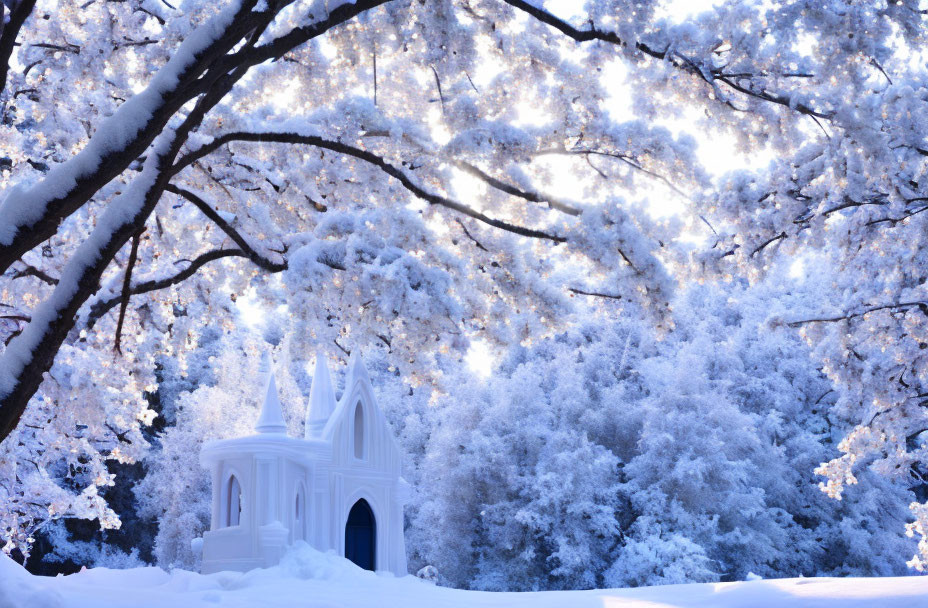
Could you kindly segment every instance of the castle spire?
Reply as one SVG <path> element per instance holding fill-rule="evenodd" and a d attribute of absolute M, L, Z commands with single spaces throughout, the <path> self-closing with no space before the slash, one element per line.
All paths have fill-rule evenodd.
<path fill-rule="evenodd" d="M 259 418 L 255 426 L 255 430 L 260 433 L 286 433 L 286 424 L 283 417 L 282 409 L 277 390 L 272 363 L 269 351 L 265 350 L 259 370 L 264 377 L 264 400 Z"/>
<path fill-rule="evenodd" d="M 355 348 L 350 355 L 348 363 L 348 367 L 345 385 L 345 396 L 350 392 L 355 382 L 360 379 L 370 383 L 370 379 L 368 373 L 360 355 L 360 348 Z"/>
<path fill-rule="evenodd" d="M 335 394 L 325 356 L 317 353 L 306 418 L 305 435 L 307 439 L 321 436 L 325 426 L 335 408 Z"/>

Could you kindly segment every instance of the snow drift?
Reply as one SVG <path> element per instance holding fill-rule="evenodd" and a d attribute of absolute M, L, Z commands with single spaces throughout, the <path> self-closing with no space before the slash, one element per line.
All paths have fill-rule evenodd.
<path fill-rule="evenodd" d="M 72 575 L 53 578 L 32 576 L 8 557 L 0 553 L 0 608 L 101 608 L 129 606 L 143 608 L 282 606 L 302 606 L 342 608 L 381 606 L 548 608 L 567 606 L 574 608 L 661 608 L 750 606 L 756 608 L 788 605 L 792 608 L 807 606 L 853 608 L 903 606 L 907 608 L 928 607 L 928 577 L 887 578 L 820 578 L 765 580 L 734 583 L 675 585 L 630 589 L 512 593 L 465 591 L 439 587 L 411 576 L 400 577 L 365 571 L 332 553 L 321 553 L 302 542 L 286 555 L 279 566 L 242 573 L 223 572 L 206 576 L 180 569 L 169 572 L 154 567 L 119 570 L 96 568 Z"/>

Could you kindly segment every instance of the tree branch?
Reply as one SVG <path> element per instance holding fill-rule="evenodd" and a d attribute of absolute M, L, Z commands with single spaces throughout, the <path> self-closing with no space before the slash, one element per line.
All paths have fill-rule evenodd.
<path fill-rule="evenodd" d="M 270 272 L 279 272 L 286 269 L 287 265 L 285 261 L 275 262 L 257 251 L 252 245 L 250 241 L 243 236 L 233 227 L 220 216 L 218 212 L 199 196 L 190 191 L 170 183 L 165 190 L 181 196 L 192 203 L 215 224 L 232 239 L 251 261 L 261 268 Z"/>
<path fill-rule="evenodd" d="M 593 292 L 587 291 L 577 288 L 567 287 L 568 291 L 575 294 L 593 297 L 603 298 L 617 300 L 623 300 L 623 296 L 619 295 L 610 294 L 597 292 Z"/>
<path fill-rule="evenodd" d="M 912 301 L 893 304 L 889 304 L 872 307 L 859 311 L 846 313 L 838 316 L 828 317 L 823 317 L 791 321 L 785 324 L 789 327 L 799 327 L 806 324 L 817 323 L 829 323 L 849 320 L 875 312 L 885 310 L 907 309 L 917 307 L 921 309 L 924 314 L 928 315 L 928 301 Z"/>
<path fill-rule="evenodd" d="M 617 159 L 636 170 L 641 172 L 659 181 L 683 198 L 690 198 L 686 193 L 676 186 L 667 178 L 657 173 L 646 168 L 633 158 L 629 156 L 620 153 L 596 150 L 592 149 L 580 149 L 576 150 L 565 151 L 570 154 L 575 154 L 594 155 Z"/>
<path fill-rule="evenodd" d="M 475 245 L 479 249 L 485 252 L 489 253 L 489 249 L 482 244 L 479 240 L 475 238 L 467 228 L 463 222 L 456 218 L 455 220 L 461 228 L 464 233 Z"/>
<path fill-rule="evenodd" d="M 782 239 L 785 239 L 787 236 L 786 232 L 782 232 L 764 242 L 754 249 L 751 253 L 751 257 L 753 257 L 767 247 L 772 244 Z"/>
<path fill-rule="evenodd" d="M 12 277 L 13 280 L 29 276 L 32 276 L 37 278 L 49 285 L 57 285 L 59 281 L 55 278 L 43 271 L 19 259 L 19 263 L 23 264 L 24 268 L 16 270 Z"/>
<path fill-rule="evenodd" d="M 387 3 L 392 0 L 357 0 L 353 2 L 346 2 L 329 11 L 326 18 L 313 24 L 294 28 L 287 33 L 263 45 L 241 51 L 237 54 L 230 56 L 231 60 L 236 61 L 240 59 L 249 65 L 256 65 L 268 60 L 278 60 L 291 50 L 360 14 Z"/>
<path fill-rule="evenodd" d="M 187 154 L 178 161 L 172 170 L 173 175 L 194 162 L 232 141 L 263 143 L 284 143 L 309 145 L 353 157 L 375 166 L 398 181 L 415 196 L 431 204 L 447 208 L 491 226 L 522 236 L 548 240 L 560 243 L 566 241 L 565 237 L 505 222 L 488 216 L 463 204 L 443 196 L 429 192 L 418 185 L 402 171 L 382 157 L 365 150 L 343 143 L 326 139 L 313 135 L 307 135 L 291 132 L 232 132 L 216 138 L 211 142 Z"/>
<path fill-rule="evenodd" d="M 115 334 L 114 349 L 117 353 L 122 354 L 120 343 L 122 330 L 124 322 L 126 310 L 129 302 L 132 271 L 136 263 L 139 243 L 141 235 L 144 231 L 144 227 L 132 237 L 132 242 L 129 257 L 124 275 L 119 314 Z"/>
<path fill-rule="evenodd" d="M 891 227 L 895 227 L 898 223 L 902 222 L 911 217 L 928 210 L 928 205 L 913 210 L 904 212 L 900 217 L 887 217 L 871 220 L 867 222 L 866 226 L 873 226 L 882 223 L 889 223 Z"/>
<path fill-rule="evenodd" d="M 495 189 L 531 202 L 546 204 L 551 208 L 576 217 L 582 213 L 580 209 L 551 196 L 531 191 L 525 191 L 491 176 L 472 164 L 462 161 L 457 161 L 453 164 L 461 170 L 470 175 L 483 181 Z"/>
<path fill-rule="evenodd" d="M 180 283 L 194 275 L 198 270 L 208 263 L 217 260 L 230 257 L 241 257 L 248 258 L 248 254 L 240 249 L 229 248 L 216 250 L 202 254 L 193 260 L 181 271 L 173 275 L 159 279 L 146 281 L 133 285 L 127 292 L 131 295 L 139 295 L 166 288 Z M 99 300 L 92 305 L 87 318 L 87 325 L 88 329 L 92 328 L 100 318 L 122 301 L 122 295 L 115 295 L 110 298 Z"/>
<path fill-rule="evenodd" d="M 45 179 L 27 192 L 18 195 L 17 207 L 42 210 L 37 218 L 31 213 L 11 227 L 15 234 L 7 241 L 0 240 L 0 272 L 4 271 L 17 259 L 56 232 L 61 220 L 80 208 L 103 186 L 127 168 L 151 143 L 175 113 L 191 100 L 204 93 L 208 93 L 221 78 L 224 84 L 214 91 L 214 96 L 228 91 L 253 66 L 280 55 L 346 21 L 389 0 L 364 0 L 339 5 L 323 19 L 310 25 L 296 28 L 266 45 L 255 46 L 259 36 L 288 2 L 270 3 L 274 7 L 256 11 L 257 0 L 244 0 L 222 34 L 193 56 L 193 60 L 170 79 L 171 87 L 157 91 L 157 104 L 150 110 L 148 120 L 130 137 L 116 136 L 114 130 L 124 129 L 123 121 L 126 113 L 135 109 L 125 110 L 128 101 L 96 132 L 84 150 L 65 164 L 55 168 Z M 74 185 L 61 195 L 53 185 L 61 176 L 68 176 Z M 250 41 L 241 50 L 228 54 L 243 39 Z M 164 69 L 177 69 L 170 63 Z M 164 83 L 156 76 L 153 82 Z"/>
<path fill-rule="evenodd" d="M 760 90 L 755 90 L 740 83 L 744 76 L 733 77 L 725 74 L 722 68 L 708 68 L 699 66 L 692 60 L 676 52 L 660 51 L 639 40 L 633 44 L 634 48 L 646 56 L 663 61 L 669 61 L 673 66 L 699 78 L 711 85 L 715 82 L 720 82 L 745 95 L 789 108 L 803 114 L 830 120 L 832 114 L 819 111 L 801 102 L 796 103 L 787 95 Z M 592 23 L 588 29 L 578 29 L 546 10 L 526 0 L 502 0 L 506 3 L 526 13 L 545 24 L 550 26 L 578 42 L 600 41 L 624 48 L 628 48 L 629 44 L 613 32 L 597 29 Z M 748 79 L 753 81 L 753 75 Z"/>
<path fill-rule="evenodd" d="M 167 130 L 161 137 L 166 139 L 155 146 L 142 171 L 121 195 L 110 204 L 89 236 L 78 248 L 66 266 L 52 294 L 35 308 L 32 321 L 9 345 L 0 356 L 0 441 L 16 427 L 28 402 L 38 389 L 66 337 L 74 325 L 77 311 L 97 289 L 103 273 L 118 252 L 132 236 L 141 229 L 160 198 L 168 178 L 166 174 L 176 154 L 172 140 L 173 132 Z"/>
<path fill-rule="evenodd" d="M 438 74 L 434 66 L 430 66 L 431 70 L 433 73 L 436 82 L 438 94 L 441 105 L 443 115 L 445 111 L 445 100 L 441 85 L 440 79 Z"/>
<path fill-rule="evenodd" d="M 0 274 L 25 253 L 55 233 L 63 219 L 84 205 L 99 189 L 124 170 L 157 138 L 166 138 L 149 151 L 143 171 L 122 196 L 130 192 L 132 198 L 111 203 L 87 241 L 79 247 L 51 296 L 36 308 L 33 319 L 0 356 L 0 441 L 15 428 L 30 398 L 35 394 L 69 331 L 73 328 L 77 311 L 97 288 L 102 274 L 122 246 L 142 228 L 170 181 L 172 164 L 187 135 L 251 67 L 263 61 L 262 53 L 285 51 L 385 1 L 380 0 L 345 3 L 332 10 L 322 21 L 295 29 L 264 47 L 254 47 L 262 33 L 287 2 L 262 3 L 263 9 L 256 7 L 257 0 L 243 0 L 219 35 L 203 45 L 175 55 L 163 69 L 170 78 L 155 76 L 147 90 L 122 105 L 103 125 L 79 154 L 53 170 L 31 190 L 10 193 L 3 201 L 0 213 L 8 222 L 0 227 Z M 203 95 L 177 130 L 165 130 L 168 120 L 188 102 Z M 125 134 L 126 122 L 143 102 L 153 102 L 135 133 Z M 245 38 L 246 44 L 239 51 L 227 54 Z M 218 22 L 211 20 L 200 27 L 215 28 Z M 60 183 L 70 184 L 62 193 Z"/>
<path fill-rule="evenodd" d="M 0 26 L 1 30 L 0 35 L 0 94 L 4 90 L 8 76 L 10 60 L 19 32 L 36 4 L 36 0 L 21 0 L 11 12 L 8 21 Z M 0 9 L 0 16 L 4 11 Z"/>
<path fill-rule="evenodd" d="M 179 70 L 170 88 L 159 84 L 164 90 L 149 88 L 121 106 L 116 113 L 104 122 L 81 152 L 67 162 L 51 170 L 45 179 L 27 191 L 4 199 L 0 211 L 12 206 L 33 211 L 27 214 L 13 214 L 17 223 L 8 226 L 16 232 L 8 240 L 0 239 L 0 272 L 5 271 L 15 260 L 57 232 L 61 220 L 83 206 L 97 191 L 127 168 L 152 142 L 163 130 L 169 119 L 189 101 L 211 86 L 224 72 L 213 75 L 211 79 L 200 79 L 210 66 L 234 47 L 244 36 L 257 27 L 264 15 L 252 12 L 256 0 L 245 0 L 223 34 L 197 53 L 191 62 Z M 151 110 L 148 118 L 131 137 L 118 133 L 127 127 L 123 124 L 135 111 L 141 96 L 157 97 L 159 103 Z M 58 182 L 62 181 L 74 184 L 62 193 Z M 179 67 L 169 62 L 162 70 L 169 72 Z M 156 75 L 152 82 L 164 81 Z M 210 27 L 210 22 L 200 27 Z"/>

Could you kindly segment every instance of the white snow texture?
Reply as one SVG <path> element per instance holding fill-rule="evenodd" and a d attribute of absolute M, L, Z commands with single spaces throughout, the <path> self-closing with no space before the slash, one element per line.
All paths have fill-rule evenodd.
<path fill-rule="evenodd" d="M 0 553 L 0 608 L 104 608 L 130 606 L 137 608 L 284 606 L 357 608 L 375 606 L 433 607 L 580 608 L 609 608 L 764 607 L 880 608 L 898 606 L 909 608 L 928 608 L 928 578 L 819 578 L 764 580 L 734 583 L 675 585 L 631 589 L 511 593 L 465 591 L 439 587 L 411 576 L 399 577 L 366 571 L 331 553 L 321 553 L 300 542 L 284 558 L 279 566 L 242 573 L 223 572 L 204 576 L 177 568 L 169 573 L 155 567 L 118 570 L 95 568 L 73 575 L 54 578 L 32 576 L 6 556 Z"/>

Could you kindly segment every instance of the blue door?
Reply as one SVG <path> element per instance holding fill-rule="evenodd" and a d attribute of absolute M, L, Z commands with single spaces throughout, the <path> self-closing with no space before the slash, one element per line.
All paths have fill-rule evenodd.
<path fill-rule="evenodd" d="M 375 543 L 376 525 L 374 517 L 369 505 L 364 499 L 359 499 L 350 511 L 346 525 L 345 536 L 345 557 L 363 569 L 370 570 L 375 570 Z"/>

